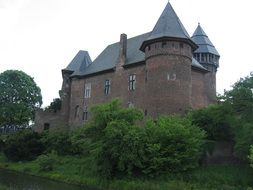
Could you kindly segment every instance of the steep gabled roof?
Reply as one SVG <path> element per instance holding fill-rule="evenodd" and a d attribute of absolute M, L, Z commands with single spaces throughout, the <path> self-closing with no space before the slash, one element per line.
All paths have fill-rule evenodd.
<path fill-rule="evenodd" d="M 166 38 L 172 38 L 184 40 L 189 42 L 194 49 L 198 48 L 197 47 L 191 39 L 188 33 L 177 15 L 170 3 L 169 1 L 157 22 L 150 35 L 144 42 L 141 47 L 141 50 L 144 50 L 145 45 L 150 42 L 161 39 Z"/>
<path fill-rule="evenodd" d="M 92 64 L 87 67 L 87 69 L 82 72 L 78 73 L 76 72 L 71 76 L 83 76 L 92 74 L 105 71 L 110 70 L 115 68 L 118 61 L 120 45 L 119 41 L 106 47 L 100 55 L 94 60 Z M 141 62 L 145 60 L 145 54 L 141 51 L 139 49 L 140 46 L 144 40 L 148 37 L 150 33 L 146 33 L 129 39 L 127 39 L 127 56 L 125 65 L 130 65 L 134 63 Z"/>
<path fill-rule="evenodd" d="M 200 47 L 193 53 L 210 53 L 215 55 L 220 56 L 218 52 L 215 47 L 210 40 L 200 25 L 199 23 L 198 26 L 195 31 L 191 39 Z"/>
<path fill-rule="evenodd" d="M 74 72 L 84 71 L 92 62 L 88 52 L 86 51 L 80 50 L 69 64 L 64 70 L 63 68 L 63 71 L 67 71 Z"/>

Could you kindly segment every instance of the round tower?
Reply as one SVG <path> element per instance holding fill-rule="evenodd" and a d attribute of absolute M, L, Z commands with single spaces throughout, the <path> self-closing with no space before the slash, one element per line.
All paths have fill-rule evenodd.
<path fill-rule="evenodd" d="M 162 114 L 175 113 L 184 113 L 191 108 L 191 73 L 192 53 L 197 47 L 195 43 L 191 39 L 172 7 L 170 3 L 168 3 L 150 35 L 147 40 L 144 41 L 140 49 L 145 53 L 146 67 L 146 87 L 148 94 L 146 94 L 148 115 L 156 117 Z"/>
<path fill-rule="evenodd" d="M 194 58 L 204 67 L 209 71 L 205 76 L 205 91 L 207 98 L 207 105 L 211 104 L 212 103 L 216 103 L 216 75 L 217 69 L 219 66 L 219 60 L 220 56 L 218 52 L 215 47 L 210 40 L 200 25 L 199 23 L 198 26 L 195 31 L 191 39 L 198 45 L 198 49 L 193 53 Z"/>

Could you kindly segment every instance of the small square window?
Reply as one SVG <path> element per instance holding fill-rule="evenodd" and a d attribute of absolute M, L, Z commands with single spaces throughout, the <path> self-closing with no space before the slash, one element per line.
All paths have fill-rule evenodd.
<path fill-rule="evenodd" d="M 167 46 L 167 42 L 162 42 L 162 48 L 165 48 Z"/>

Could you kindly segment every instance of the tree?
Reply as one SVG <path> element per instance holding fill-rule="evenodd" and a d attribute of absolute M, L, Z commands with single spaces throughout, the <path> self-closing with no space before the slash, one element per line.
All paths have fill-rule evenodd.
<path fill-rule="evenodd" d="M 234 136 L 235 146 L 234 148 L 236 155 L 242 159 L 246 160 L 249 153 L 250 147 L 253 143 L 253 131 L 252 133 L 253 127 L 253 71 L 248 77 L 242 78 L 237 82 L 233 85 L 233 89 L 224 93 L 224 96 L 221 97 L 221 102 L 223 106 L 229 107 L 232 111 L 231 115 L 234 115 L 234 120 L 232 124 Z"/>
<path fill-rule="evenodd" d="M 233 89 L 225 92 L 223 97 L 222 98 L 225 104 L 230 105 L 236 114 L 243 120 L 247 122 L 249 122 L 253 120 L 253 73 L 252 71 L 248 77 L 242 78 L 237 82 L 233 85 Z"/>
<path fill-rule="evenodd" d="M 36 108 L 40 107 L 42 103 L 42 98 L 40 89 L 31 77 L 25 73 L 21 71 L 13 70 L 8 70 L 0 74 L 0 125 L 19 125 L 28 124 L 29 121 L 33 120 Z"/>
<path fill-rule="evenodd" d="M 62 101 L 60 98 L 57 98 L 53 99 L 53 100 L 47 108 L 46 106 L 46 110 L 51 110 L 55 112 L 55 113 L 61 109 Z"/>

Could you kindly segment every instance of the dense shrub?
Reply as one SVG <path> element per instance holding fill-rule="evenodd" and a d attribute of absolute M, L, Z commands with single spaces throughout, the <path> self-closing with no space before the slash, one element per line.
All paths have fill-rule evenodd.
<path fill-rule="evenodd" d="M 177 172 L 186 170 L 197 166 L 198 160 L 201 153 L 201 148 L 205 134 L 201 129 L 192 125 L 191 124 L 190 120 L 174 116 L 164 117 L 159 118 L 156 122 L 150 121 L 141 125 L 143 116 L 142 112 L 136 109 L 123 108 L 116 99 L 112 103 L 95 106 L 92 110 L 93 119 L 88 126 L 85 132 L 91 139 L 95 148 L 90 152 L 94 153 L 97 160 L 98 171 L 106 177 L 111 177 L 121 175 L 129 175 L 131 176 L 141 174 L 152 176 L 165 172 Z"/>
<path fill-rule="evenodd" d="M 146 167 L 145 172 L 152 173 L 169 172 L 175 172 L 184 171 L 197 166 L 198 165 L 198 161 L 202 152 L 202 147 L 204 143 L 205 132 L 199 128 L 191 124 L 191 121 L 186 118 L 183 118 L 175 116 L 169 116 L 165 117 L 162 117 L 157 120 L 157 122 L 149 122 L 147 125 L 148 137 L 149 141 L 148 152 L 147 156 L 152 156 L 147 159 L 149 167 Z"/>
<path fill-rule="evenodd" d="M 55 154 L 51 153 L 50 154 L 42 155 L 39 156 L 36 160 L 36 161 L 39 165 L 41 171 L 52 171 L 54 166 L 57 162 L 57 158 Z"/>
<path fill-rule="evenodd" d="M 245 160 L 247 159 L 247 157 L 249 154 L 250 147 L 253 143 L 253 123 L 242 123 L 241 126 L 236 128 L 235 137 L 235 145 L 234 149 L 237 156 L 242 159 Z"/>
<path fill-rule="evenodd" d="M 221 105 L 212 105 L 206 108 L 204 108 L 197 110 L 192 111 L 189 115 L 191 119 L 193 124 L 196 125 L 206 131 L 208 140 L 223 141 L 229 141 L 233 140 L 233 136 L 232 123 L 234 123 L 235 118 L 232 112 L 231 108 L 223 104 Z"/>
<path fill-rule="evenodd" d="M 37 133 L 34 132 L 30 130 L 21 130 L 16 133 L 8 135 L 6 139 L 4 149 L 4 153 L 9 160 L 15 161 L 26 160 L 30 160 L 34 159 L 44 151 L 44 147 L 42 142 L 41 141 L 41 136 Z"/>
<path fill-rule="evenodd" d="M 253 167 L 253 145 L 251 145 L 250 150 L 249 158 L 251 165 L 252 169 Z"/>
<path fill-rule="evenodd" d="M 70 133 L 66 131 L 54 131 L 56 132 L 47 133 L 49 132 L 44 133 L 43 136 L 42 141 L 46 148 L 46 152 L 51 153 L 49 152 L 55 151 L 57 154 L 62 155 L 71 155 L 72 153 L 72 149 L 73 147 L 70 138 Z"/>

